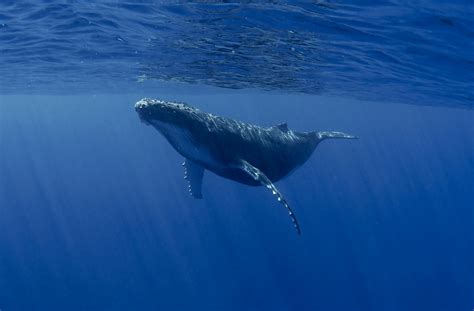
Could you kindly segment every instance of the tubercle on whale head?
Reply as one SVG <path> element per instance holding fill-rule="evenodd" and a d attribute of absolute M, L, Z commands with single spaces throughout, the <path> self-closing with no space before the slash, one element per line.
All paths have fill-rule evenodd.
<path fill-rule="evenodd" d="M 199 110 L 190 106 L 184 103 L 166 101 L 155 99 L 144 98 L 135 103 L 134 107 L 139 116 L 141 121 L 149 125 L 153 120 L 162 122 L 171 123 L 179 123 L 180 121 L 184 121 L 189 118 Z"/>

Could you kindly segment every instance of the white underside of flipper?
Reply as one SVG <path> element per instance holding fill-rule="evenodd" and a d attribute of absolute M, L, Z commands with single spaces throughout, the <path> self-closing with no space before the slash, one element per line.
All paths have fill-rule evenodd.
<path fill-rule="evenodd" d="M 192 160 L 187 159 L 183 162 L 184 172 L 184 178 L 188 183 L 188 188 L 190 193 L 194 198 L 198 199 L 202 199 L 202 183 L 204 171 L 203 167 L 193 162 Z"/>
<path fill-rule="evenodd" d="M 300 228 L 296 216 L 283 196 L 275 186 L 266 175 L 257 168 L 252 165 L 244 160 L 240 161 L 242 171 L 243 170 L 248 174 L 255 180 L 259 182 L 264 186 L 271 191 L 274 196 L 276 196 L 277 200 L 288 210 L 289 215 L 299 236 L 300 233 Z"/>

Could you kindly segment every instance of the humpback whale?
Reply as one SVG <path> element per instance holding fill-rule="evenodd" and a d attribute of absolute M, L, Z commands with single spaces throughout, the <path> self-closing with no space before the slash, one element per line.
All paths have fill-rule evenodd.
<path fill-rule="evenodd" d="M 274 183 L 289 175 L 294 170 L 306 162 L 320 142 L 326 139 L 332 138 L 353 139 L 358 137 L 339 132 L 297 132 L 289 129 L 286 123 L 270 127 L 262 127 L 219 116 L 204 112 L 187 104 L 183 103 L 144 98 L 135 104 L 135 109 L 141 121 L 156 128 L 168 141 L 178 153 L 184 157 L 184 176 L 188 183 L 189 191 L 194 198 L 202 199 L 202 181 L 205 169 L 222 177 L 251 186 L 265 186 L 287 210 L 289 215 L 298 234 L 300 234 L 300 227 L 293 211 Z"/>

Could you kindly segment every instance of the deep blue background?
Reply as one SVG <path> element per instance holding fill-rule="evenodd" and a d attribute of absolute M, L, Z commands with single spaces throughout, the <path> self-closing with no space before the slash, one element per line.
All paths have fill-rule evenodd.
<path fill-rule="evenodd" d="M 470 110 L 424 107 L 395 104 L 385 105 L 325 97 L 239 92 L 213 93 L 159 94 L 56 96 L 0 96 L 0 309 L 5 310 L 270 310 L 471 310 L 474 306 L 474 179 L 474 113 Z M 195 200 L 188 195 L 179 156 L 155 130 L 141 123 L 133 110 L 133 103 L 144 95 L 186 101 L 207 111 L 263 125 L 272 125 L 285 121 L 295 130 L 343 130 L 361 137 L 356 141 L 325 141 L 304 166 L 278 185 L 293 207 L 301 222 L 302 236 L 296 236 L 286 213 L 265 189 L 246 187 L 206 172 L 202 200 Z"/>
<path fill-rule="evenodd" d="M 282 1 L 124 1 L 2 0 L 0 4 L 0 310 L 316 310 L 385 311 L 414 310 L 467 311 L 474 309 L 474 7 L 472 0 Z M 132 105 L 143 96 L 183 101 L 210 112 L 266 126 L 286 122 L 295 130 L 340 130 L 360 136 L 358 141 L 324 141 L 305 165 L 278 185 L 301 221 L 302 236 L 297 236 L 285 211 L 265 189 L 247 187 L 207 173 L 204 179 L 203 200 L 193 200 L 188 194 L 181 165 L 182 159 L 156 131 L 139 122 Z"/>

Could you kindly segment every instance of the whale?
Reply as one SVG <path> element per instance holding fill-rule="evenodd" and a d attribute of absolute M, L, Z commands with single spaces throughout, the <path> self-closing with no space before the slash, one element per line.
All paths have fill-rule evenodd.
<path fill-rule="evenodd" d="M 291 130 L 286 123 L 268 127 L 263 127 L 216 115 L 202 111 L 186 103 L 144 98 L 136 102 L 134 107 L 140 119 L 144 124 L 149 125 L 158 130 L 179 154 L 184 157 L 184 177 L 187 181 L 190 194 L 197 199 L 202 199 L 202 184 L 205 171 L 209 171 L 219 176 L 250 186 L 264 186 L 287 211 L 298 235 L 301 233 L 300 225 L 294 212 L 285 198 L 277 188 L 275 182 L 282 180 L 307 161 L 320 143 L 327 139 L 356 139 L 356 136 L 336 131 L 321 131 L 299 132 Z"/>

